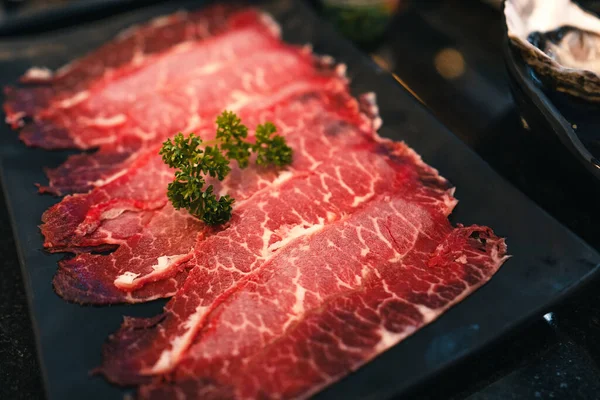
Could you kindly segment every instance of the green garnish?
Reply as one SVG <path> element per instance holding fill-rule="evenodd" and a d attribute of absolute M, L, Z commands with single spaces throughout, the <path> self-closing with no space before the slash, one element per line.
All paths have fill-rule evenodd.
<path fill-rule="evenodd" d="M 284 138 L 278 135 L 272 136 L 276 131 L 276 127 L 270 122 L 266 122 L 265 124 L 256 126 L 256 141 L 254 145 L 252 145 L 252 149 L 257 155 L 256 163 L 259 165 L 274 165 L 280 167 L 291 163 L 293 153 L 291 148 L 287 146 Z"/>
<path fill-rule="evenodd" d="M 248 128 L 242 124 L 240 118 L 232 112 L 224 111 L 216 120 L 217 126 L 216 139 L 206 142 L 192 133 L 185 137 L 182 133 L 178 133 L 173 140 L 169 139 L 163 143 L 160 153 L 164 162 L 171 167 L 176 169 L 174 181 L 168 184 L 167 196 L 176 209 L 185 208 L 193 215 L 210 225 L 217 225 L 228 221 L 231 217 L 232 205 L 235 200 L 228 195 L 217 197 L 213 192 L 213 185 L 204 188 L 206 175 L 222 181 L 231 171 L 229 164 L 230 160 L 236 160 L 241 169 L 248 166 L 251 153 L 256 153 L 256 165 L 281 167 L 291 163 L 293 152 L 283 137 L 276 135 L 276 127 L 270 122 L 257 126 L 255 143 L 247 142 Z"/>

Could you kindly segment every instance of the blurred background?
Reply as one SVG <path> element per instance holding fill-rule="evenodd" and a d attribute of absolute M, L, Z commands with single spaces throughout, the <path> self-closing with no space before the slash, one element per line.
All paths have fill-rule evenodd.
<path fill-rule="evenodd" d="M 392 73 L 398 82 L 496 170 L 547 211 L 596 248 L 600 248 L 600 233 L 598 203 L 600 196 L 597 183 L 590 183 L 588 175 L 567 173 L 556 160 L 565 155 L 537 139 L 545 128 L 527 123 L 512 96 L 504 58 L 506 43 L 501 0 L 408 0 L 386 1 L 386 12 L 363 16 L 336 7 L 342 0 L 307 1 L 321 15 L 332 22 L 381 67 Z M 448 372 L 433 385 L 417 388 L 412 399 L 598 399 L 600 391 L 600 295 L 594 286 L 581 291 L 529 326 Z M 8 399 L 20 392 L 25 400 L 42 395 L 31 327 L 23 316 L 26 301 L 9 230 L 9 221 L 4 207 L 0 206 L 0 237 L 14 254 L 4 254 L 4 262 L 14 275 L 0 284 L 0 361 L 0 398 Z M 79 23 L 158 2 L 158 0 L 0 0 L 0 37 L 40 34 L 47 28 L 41 15 L 50 15 L 61 20 L 62 26 Z"/>
<path fill-rule="evenodd" d="M 31 13 L 39 11 L 47 8 L 52 7 L 62 6 L 72 2 L 72 0 L 4 0 L 2 1 L 3 9 L 2 17 L 13 16 L 17 13 L 23 14 L 24 13 Z"/>

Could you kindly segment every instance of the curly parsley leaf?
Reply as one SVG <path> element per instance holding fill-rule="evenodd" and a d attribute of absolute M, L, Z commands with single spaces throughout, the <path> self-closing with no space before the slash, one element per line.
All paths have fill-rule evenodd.
<path fill-rule="evenodd" d="M 270 122 L 257 126 L 255 143 L 247 143 L 248 128 L 242 124 L 240 118 L 232 112 L 225 111 L 216 120 L 217 126 L 216 139 L 204 144 L 201 138 L 192 133 L 186 137 L 181 133 L 163 143 L 160 153 L 164 162 L 176 170 L 174 180 L 168 185 L 167 196 L 176 209 L 185 208 L 194 216 L 202 220 L 209 225 L 218 225 L 226 222 L 231 218 L 232 206 L 235 200 L 228 195 L 215 196 L 212 184 L 205 188 L 207 176 L 223 181 L 232 169 L 229 165 L 230 160 L 236 160 L 240 168 L 247 168 L 252 152 L 256 153 L 256 165 L 270 165 L 281 167 L 291 163 L 293 153 L 283 137 L 276 135 L 276 127 Z"/>
<path fill-rule="evenodd" d="M 252 149 L 257 155 L 256 163 L 259 165 L 274 165 L 278 167 L 284 166 L 290 164 L 292 160 L 293 152 L 291 148 L 286 143 L 285 139 L 278 135 L 273 136 L 276 132 L 276 128 L 273 123 L 269 122 L 264 123 L 266 124 L 258 125 L 256 129 L 256 141 L 252 148 Z"/>

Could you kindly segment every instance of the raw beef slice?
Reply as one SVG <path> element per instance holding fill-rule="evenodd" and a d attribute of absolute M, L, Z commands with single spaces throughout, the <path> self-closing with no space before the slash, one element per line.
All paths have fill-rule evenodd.
<path fill-rule="evenodd" d="M 49 148 L 99 148 L 95 154 L 74 155 L 57 169 L 46 171 L 51 182 L 41 190 L 56 194 L 86 191 L 118 176 L 121 164 L 131 162 L 138 150 L 150 144 L 160 142 L 179 130 L 189 131 L 202 123 L 212 123 L 216 115 L 226 108 L 236 110 L 244 105 L 260 102 L 266 91 L 271 97 L 284 81 L 293 78 L 299 85 L 307 75 L 316 75 L 311 54 L 286 45 L 277 39 L 277 27 L 264 15 L 254 11 L 227 11 L 215 6 L 206 12 L 182 14 L 160 19 L 139 30 L 126 34 L 83 59 L 60 69 L 55 73 L 33 69 L 23 78 L 24 84 L 18 88 L 6 88 L 7 101 L 4 106 L 8 122 L 21 130 L 21 137 L 27 144 Z M 152 45 L 164 37 L 169 46 L 162 47 Z"/>
<path fill-rule="evenodd" d="M 158 379 L 140 388 L 139 399 L 208 399 L 305 398 L 359 367 L 433 320 L 489 279 L 504 261 L 505 244 L 487 228 L 477 226 L 452 228 L 444 215 L 427 213 L 416 204 L 394 196 L 377 199 L 360 211 L 348 217 L 318 228 L 292 242 L 245 279 L 209 310 L 202 331 L 175 370 L 164 379 Z"/>

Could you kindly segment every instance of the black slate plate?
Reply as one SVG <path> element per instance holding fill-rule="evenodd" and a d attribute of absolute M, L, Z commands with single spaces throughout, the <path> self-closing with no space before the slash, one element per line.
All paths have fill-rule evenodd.
<path fill-rule="evenodd" d="M 319 21 L 303 3 L 288 0 L 273 2 L 265 6 L 282 25 L 285 39 L 298 44 L 313 43 L 316 52 L 329 54 L 346 63 L 355 95 L 369 90 L 377 93 L 384 124 L 380 134 L 399 140 L 405 140 L 458 187 L 457 196 L 461 202 L 452 217 L 454 222 L 487 224 L 499 234 L 508 237 L 509 252 L 513 255 L 491 282 L 434 322 L 356 372 L 319 394 L 317 398 L 344 399 L 388 398 L 403 393 L 428 380 L 512 330 L 544 312 L 555 302 L 592 277 L 600 261 L 600 256 L 507 183 L 445 128 L 390 76 L 336 34 L 330 26 Z M 66 155 L 25 148 L 7 126 L 2 126 L 0 154 L 2 176 L 30 301 L 31 313 L 38 341 L 38 350 L 49 398 L 56 400 L 79 399 L 120 399 L 122 392 L 99 378 L 90 378 L 87 372 L 100 363 L 100 347 L 105 338 L 119 326 L 123 315 L 152 315 L 160 310 L 161 302 L 138 306 L 82 307 L 64 302 L 52 292 L 51 281 L 58 257 L 45 255 L 41 250 L 42 240 L 37 228 L 41 213 L 57 199 L 37 195 L 32 183 L 43 181 L 42 166 L 57 165 Z M 185 6 L 184 1 L 166 4 L 67 30 L 49 33 L 43 37 L 0 41 L 0 85 L 14 82 L 30 65 L 43 65 L 55 68 L 94 48 L 131 24 Z"/>

